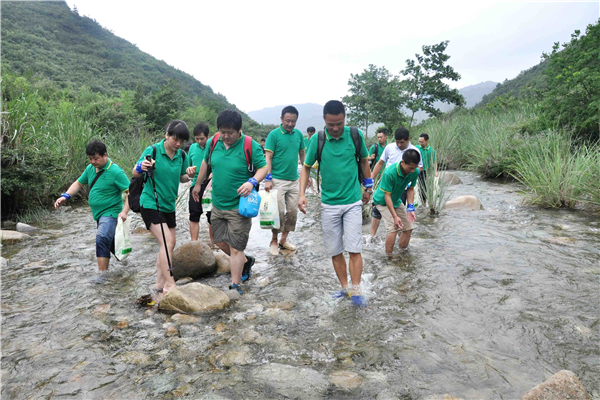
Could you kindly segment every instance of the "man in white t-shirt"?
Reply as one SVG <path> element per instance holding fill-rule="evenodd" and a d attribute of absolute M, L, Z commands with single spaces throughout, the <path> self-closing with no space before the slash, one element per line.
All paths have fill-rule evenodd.
<path fill-rule="evenodd" d="M 409 130 L 404 127 L 400 127 L 395 132 L 395 143 L 391 143 L 386 146 L 379 160 L 373 169 L 372 176 L 377 176 L 383 166 L 388 166 L 402 161 L 402 156 L 406 150 L 411 149 L 418 150 L 415 146 L 410 143 Z M 371 235 L 375 236 L 381 220 L 381 215 L 374 206 L 373 208 L 372 212 Z M 423 166 L 422 159 L 420 159 L 418 165 L 419 170 L 422 170 Z M 406 190 L 402 196 L 402 202 L 406 203 Z"/>

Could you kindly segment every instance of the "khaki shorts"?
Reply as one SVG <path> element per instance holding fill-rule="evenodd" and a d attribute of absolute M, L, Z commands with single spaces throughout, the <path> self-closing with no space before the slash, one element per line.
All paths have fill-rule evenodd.
<path fill-rule="evenodd" d="M 215 243 L 224 242 L 235 249 L 240 251 L 244 251 L 248 241 L 252 223 L 252 219 L 243 216 L 239 214 L 238 209 L 232 210 L 220 210 L 213 206 L 211 218 L 211 222 L 213 230 L 214 239 Z"/>
<path fill-rule="evenodd" d="M 391 213 L 386 205 L 374 205 L 380 213 L 385 224 L 387 233 L 391 233 L 399 231 L 394 224 L 393 218 Z M 401 231 L 409 231 L 414 229 L 413 224 L 409 222 L 407 218 L 407 214 L 405 206 L 401 204 L 400 207 L 396 208 L 395 211 L 402 223 L 403 227 Z"/>
<path fill-rule="evenodd" d="M 295 231 L 298 211 L 299 191 L 299 183 L 298 179 L 293 181 L 276 179 L 272 178 L 273 190 L 278 190 L 278 206 L 281 230 L 274 230 L 278 234 L 280 231 L 287 232 Z"/>

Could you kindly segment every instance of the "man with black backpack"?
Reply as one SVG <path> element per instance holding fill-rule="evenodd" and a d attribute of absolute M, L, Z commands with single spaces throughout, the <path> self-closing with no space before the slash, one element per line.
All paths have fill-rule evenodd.
<path fill-rule="evenodd" d="M 195 201 L 200 201 L 201 183 L 211 171 L 213 175 L 212 182 L 213 187 L 212 198 L 213 206 L 211 220 L 215 242 L 220 249 L 230 256 L 232 284 L 228 288 L 242 294 L 240 283 L 249 279 L 255 258 L 244 253 L 248 242 L 252 219 L 239 214 L 240 197 L 247 197 L 252 191 L 265 177 L 267 173 L 267 165 L 260 145 L 250 137 L 242 134 L 242 117 L 236 110 L 225 110 L 217 117 L 217 126 L 218 132 L 209 141 L 209 150 L 206 154 L 200 168 L 196 183 L 191 193 Z"/>
<path fill-rule="evenodd" d="M 328 255 L 332 257 L 332 263 L 343 290 L 334 292 L 334 298 L 350 297 L 355 305 L 364 307 L 365 301 L 360 291 L 362 268 L 362 206 L 370 200 L 373 190 L 373 181 L 367 158 L 368 154 L 363 135 L 358 129 L 345 126 L 345 109 L 343 104 L 336 100 L 330 100 L 324 107 L 325 130 L 318 133 L 317 139 L 313 138 L 310 142 L 300 179 L 299 210 L 306 214 L 307 202 L 305 192 L 311 168 L 315 161 L 319 161 L 319 171 L 322 175 L 321 196 L 321 218 L 324 246 Z M 343 254 L 344 250 L 350 254 L 349 268 L 352 285 L 349 289 L 346 261 Z M 366 188 L 365 193 L 361 195 L 360 182 Z"/>
<path fill-rule="evenodd" d="M 369 152 L 369 160 L 371 171 L 373 171 L 373 169 L 381 157 L 385 148 L 387 144 L 387 136 L 384 128 L 379 128 L 377 132 L 377 142 L 370 147 Z"/>
<path fill-rule="evenodd" d="M 123 193 L 129 189 L 129 180 L 123 170 L 108 158 L 106 146 L 103 142 L 94 140 L 86 145 L 86 153 L 90 163 L 79 178 L 54 203 L 55 210 L 82 189 L 84 184 L 90 186 L 88 202 L 92 211 L 93 218 L 97 223 L 96 246 L 96 254 L 99 272 L 108 270 L 111 250 L 114 253 L 114 238 L 118 218 L 126 220 L 129 209 L 127 197 L 123 203 Z"/>

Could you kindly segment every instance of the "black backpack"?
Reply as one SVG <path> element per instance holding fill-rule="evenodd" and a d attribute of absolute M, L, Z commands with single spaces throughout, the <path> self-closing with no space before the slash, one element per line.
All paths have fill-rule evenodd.
<path fill-rule="evenodd" d="M 376 147 L 374 153 L 375 157 L 374 159 L 369 161 L 370 165 L 370 166 L 371 172 L 376 164 L 375 161 L 377 158 L 379 149 L 379 145 L 377 142 L 374 146 Z"/>
<path fill-rule="evenodd" d="M 129 194 L 128 196 L 129 206 L 131 210 L 137 213 L 141 212 L 140 198 L 144 187 L 147 180 L 147 174 L 143 172 L 142 176 L 136 178 L 132 178 L 129 188 Z M 152 145 L 152 157 L 155 161 L 156 157 L 156 146 Z M 182 154 L 181 152 L 183 162 L 185 162 L 186 154 L 182 149 Z"/>
<path fill-rule="evenodd" d="M 350 127 L 350 131 L 351 135 L 355 148 L 355 156 L 357 164 L 358 170 L 358 177 L 359 183 L 362 183 L 363 179 L 362 171 L 360 165 L 361 157 L 360 153 L 361 149 L 360 142 L 360 136 L 358 128 L 354 127 Z M 319 182 L 321 162 L 321 158 L 322 152 L 326 139 L 325 130 L 318 131 L 318 145 L 316 157 L 316 160 L 319 164 L 317 174 L 317 187 L 319 187 Z"/>

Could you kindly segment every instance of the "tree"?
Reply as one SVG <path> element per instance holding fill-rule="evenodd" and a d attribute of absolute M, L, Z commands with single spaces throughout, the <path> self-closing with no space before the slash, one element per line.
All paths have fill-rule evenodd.
<path fill-rule="evenodd" d="M 597 21 L 595 25 L 588 25 L 585 35 L 580 37 L 580 31 L 576 30 L 571 36 L 571 41 L 562 45 L 562 50 L 558 42 L 554 44 L 552 53 L 548 54 L 544 53 L 542 57 L 550 62 L 544 73 L 547 77 L 548 91 L 544 94 L 541 106 L 542 114 L 549 125 L 557 124 L 572 128 L 577 136 L 583 139 L 594 141 L 598 140 L 600 128 L 599 115 L 600 111 L 600 25 Z"/>
<path fill-rule="evenodd" d="M 444 53 L 449 42 L 444 41 L 438 44 L 422 47 L 423 55 L 415 54 L 416 60 L 407 60 L 405 69 L 400 72 L 405 77 L 400 82 L 402 103 L 412 112 L 409 125 L 413 124 L 414 114 L 418 111 L 423 110 L 431 116 L 439 116 L 442 112 L 433 105 L 437 101 L 463 106 L 466 102 L 457 89 L 450 89 L 449 85 L 441 80 L 459 81 L 460 75 L 452 67 L 445 64 L 450 57 Z"/>
<path fill-rule="evenodd" d="M 348 106 L 349 114 L 349 123 L 366 129 L 364 133 L 368 135 L 368 126 L 373 123 L 378 122 L 384 123 L 387 126 L 393 126 L 404 119 L 404 116 L 400 110 L 400 102 L 397 79 L 384 67 L 379 68 L 371 64 L 360 74 L 352 74 L 348 82 L 350 94 L 346 96 L 341 100 Z"/>

